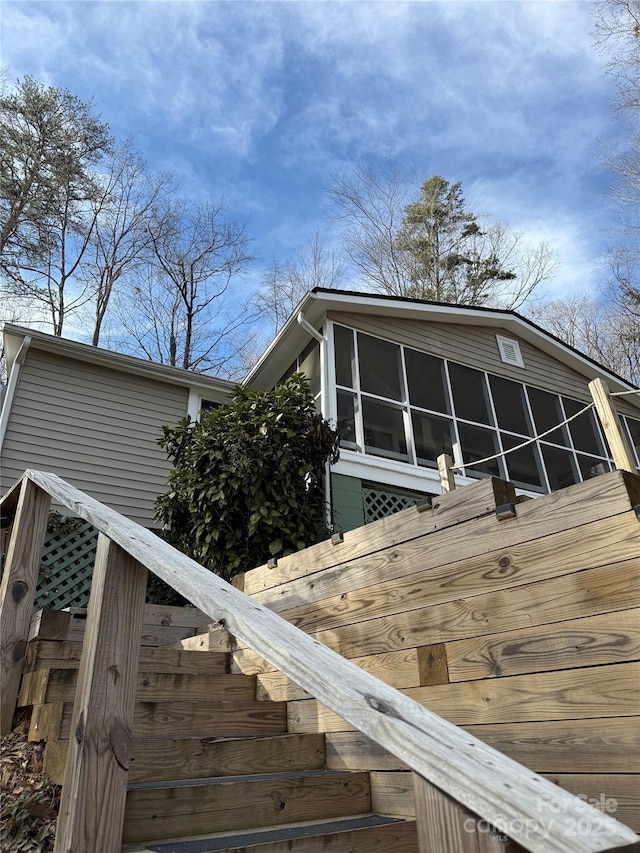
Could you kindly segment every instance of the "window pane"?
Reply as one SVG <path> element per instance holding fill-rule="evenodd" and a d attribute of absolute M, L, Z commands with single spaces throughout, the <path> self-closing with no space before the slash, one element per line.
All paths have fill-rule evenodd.
<path fill-rule="evenodd" d="M 423 408 L 445 413 L 450 413 L 448 394 L 445 387 L 444 370 L 444 360 L 410 349 L 405 349 L 405 360 L 407 375 L 409 398 L 412 404 Z"/>
<path fill-rule="evenodd" d="M 568 425 L 575 449 L 583 452 L 603 456 L 605 452 L 598 434 L 593 410 L 589 410 Z M 563 398 L 566 416 L 571 417 L 584 408 L 585 404 L 571 399 Z"/>
<path fill-rule="evenodd" d="M 578 464 L 583 480 L 587 480 L 611 470 L 609 462 L 607 461 L 578 453 L 576 454 Z"/>
<path fill-rule="evenodd" d="M 337 426 L 340 437 L 341 443 L 355 444 L 357 440 L 356 436 L 355 417 L 355 396 L 342 392 L 337 392 Z"/>
<path fill-rule="evenodd" d="M 530 421 L 526 409 L 523 386 L 519 383 L 494 376 L 490 376 L 490 384 L 498 425 L 502 429 L 528 436 L 532 436 Z"/>
<path fill-rule="evenodd" d="M 413 411 L 412 418 L 416 453 L 419 463 L 425 464 L 427 461 L 435 463 L 438 456 L 444 453 L 452 455 L 453 451 L 452 430 L 452 422 L 447 419 L 430 416 Z"/>
<path fill-rule="evenodd" d="M 340 326 L 334 326 L 335 368 L 336 366 L 336 383 L 350 388 L 354 387 L 353 376 L 354 350 L 353 352 L 353 331 Z"/>
<path fill-rule="evenodd" d="M 402 410 L 363 397 L 362 401 L 365 443 L 366 451 L 373 454 L 398 459 L 406 459 L 408 455 Z"/>
<path fill-rule="evenodd" d="M 624 419 L 627 425 L 631 439 L 632 444 L 635 448 L 637 458 L 640 462 L 640 422 L 626 416 Z"/>
<path fill-rule="evenodd" d="M 463 461 L 469 463 L 493 455 L 498 452 L 496 434 L 492 431 L 460 423 L 458 425 Z M 476 466 L 470 467 L 465 473 L 469 475 L 482 474 L 501 476 L 498 459 Z"/>
<path fill-rule="evenodd" d="M 554 491 L 576 483 L 580 481 L 575 465 L 572 453 L 556 448 L 541 444 L 542 454 L 548 477 L 551 490 Z"/>
<path fill-rule="evenodd" d="M 396 400 L 402 400 L 400 370 L 400 346 L 362 334 L 358 334 L 358 347 L 361 391 Z"/>
<path fill-rule="evenodd" d="M 321 389 L 320 368 L 320 344 L 316 341 L 312 341 L 303 351 L 300 357 L 300 365 L 299 370 L 306 375 L 309 380 L 311 392 L 314 397 L 319 394 Z"/>
<path fill-rule="evenodd" d="M 535 445 L 530 445 L 505 455 L 508 478 L 514 484 L 537 490 L 543 488 L 544 479 L 541 472 L 538 454 Z M 503 450 L 507 451 L 523 442 L 520 438 L 502 433 Z"/>
<path fill-rule="evenodd" d="M 558 396 L 545 391 L 528 387 L 527 390 L 535 424 L 536 436 L 560 423 L 565 419 L 560 406 L 560 401 Z M 557 444 L 568 445 L 568 439 L 565 426 L 545 436 L 545 440 Z"/>
<path fill-rule="evenodd" d="M 453 401 L 457 417 L 482 423 L 491 424 L 487 402 L 487 394 L 484 374 L 477 370 L 456 364 L 449 363 L 449 371 L 453 394 Z"/>

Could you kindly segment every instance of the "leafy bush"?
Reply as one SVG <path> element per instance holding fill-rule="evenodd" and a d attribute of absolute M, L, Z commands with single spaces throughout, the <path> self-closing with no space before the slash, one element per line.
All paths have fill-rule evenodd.
<path fill-rule="evenodd" d="M 174 465 L 168 481 L 168 492 L 156 500 L 156 519 L 167 528 L 166 538 L 176 547 L 226 579 L 238 572 L 301 549 L 326 537 L 330 532 L 326 524 L 323 480 L 326 461 L 335 461 L 338 456 L 338 435 L 315 409 L 307 378 L 300 374 L 295 374 L 273 390 L 256 392 L 244 387 L 237 387 L 228 404 L 204 414 L 200 424 L 184 418 L 175 428 L 164 427 L 164 436 L 159 442 Z"/>

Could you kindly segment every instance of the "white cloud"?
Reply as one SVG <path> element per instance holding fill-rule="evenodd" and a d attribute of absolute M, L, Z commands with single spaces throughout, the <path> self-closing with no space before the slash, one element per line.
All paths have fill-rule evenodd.
<path fill-rule="evenodd" d="M 552 236 L 564 255 L 563 281 L 595 280 L 592 265 L 603 240 L 599 205 L 604 181 L 596 161 L 596 137 L 610 137 L 613 127 L 607 106 L 612 87 L 602 76 L 602 60 L 592 46 L 590 4 L 579 2 L 465 2 L 161 2 L 16 2 L 4 0 L 4 61 L 12 78 L 29 72 L 45 82 L 65 86 L 86 99 L 94 94 L 97 108 L 119 136 L 132 135 L 156 168 L 175 170 L 187 194 L 226 193 L 232 208 L 258 228 L 265 260 L 270 247 L 305 240 L 324 216 L 321 188 L 332 172 L 364 157 L 414 161 L 422 179 L 438 171 L 451 181 L 461 179 L 469 202 L 518 228 Z"/>

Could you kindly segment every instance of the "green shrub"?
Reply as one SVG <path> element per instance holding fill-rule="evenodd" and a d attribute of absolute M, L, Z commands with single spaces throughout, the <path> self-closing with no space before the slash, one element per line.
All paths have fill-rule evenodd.
<path fill-rule="evenodd" d="M 307 379 L 301 374 L 295 374 L 271 391 L 253 391 L 245 387 L 237 387 L 229 403 L 207 412 L 198 424 L 184 418 L 175 428 L 164 427 L 164 436 L 159 442 L 174 464 L 168 482 L 168 492 L 156 500 L 156 518 L 166 529 L 166 537 L 175 546 L 226 579 L 238 572 L 301 549 L 328 536 L 323 480 L 327 461 L 336 461 L 338 454 L 338 435 L 315 409 Z"/>

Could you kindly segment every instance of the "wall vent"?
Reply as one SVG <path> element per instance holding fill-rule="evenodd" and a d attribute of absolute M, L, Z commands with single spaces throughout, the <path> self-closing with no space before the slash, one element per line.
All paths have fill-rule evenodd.
<path fill-rule="evenodd" d="M 524 363 L 518 342 L 512 339 L 506 338 L 496 334 L 497 343 L 502 361 L 507 364 L 524 368 Z"/>

